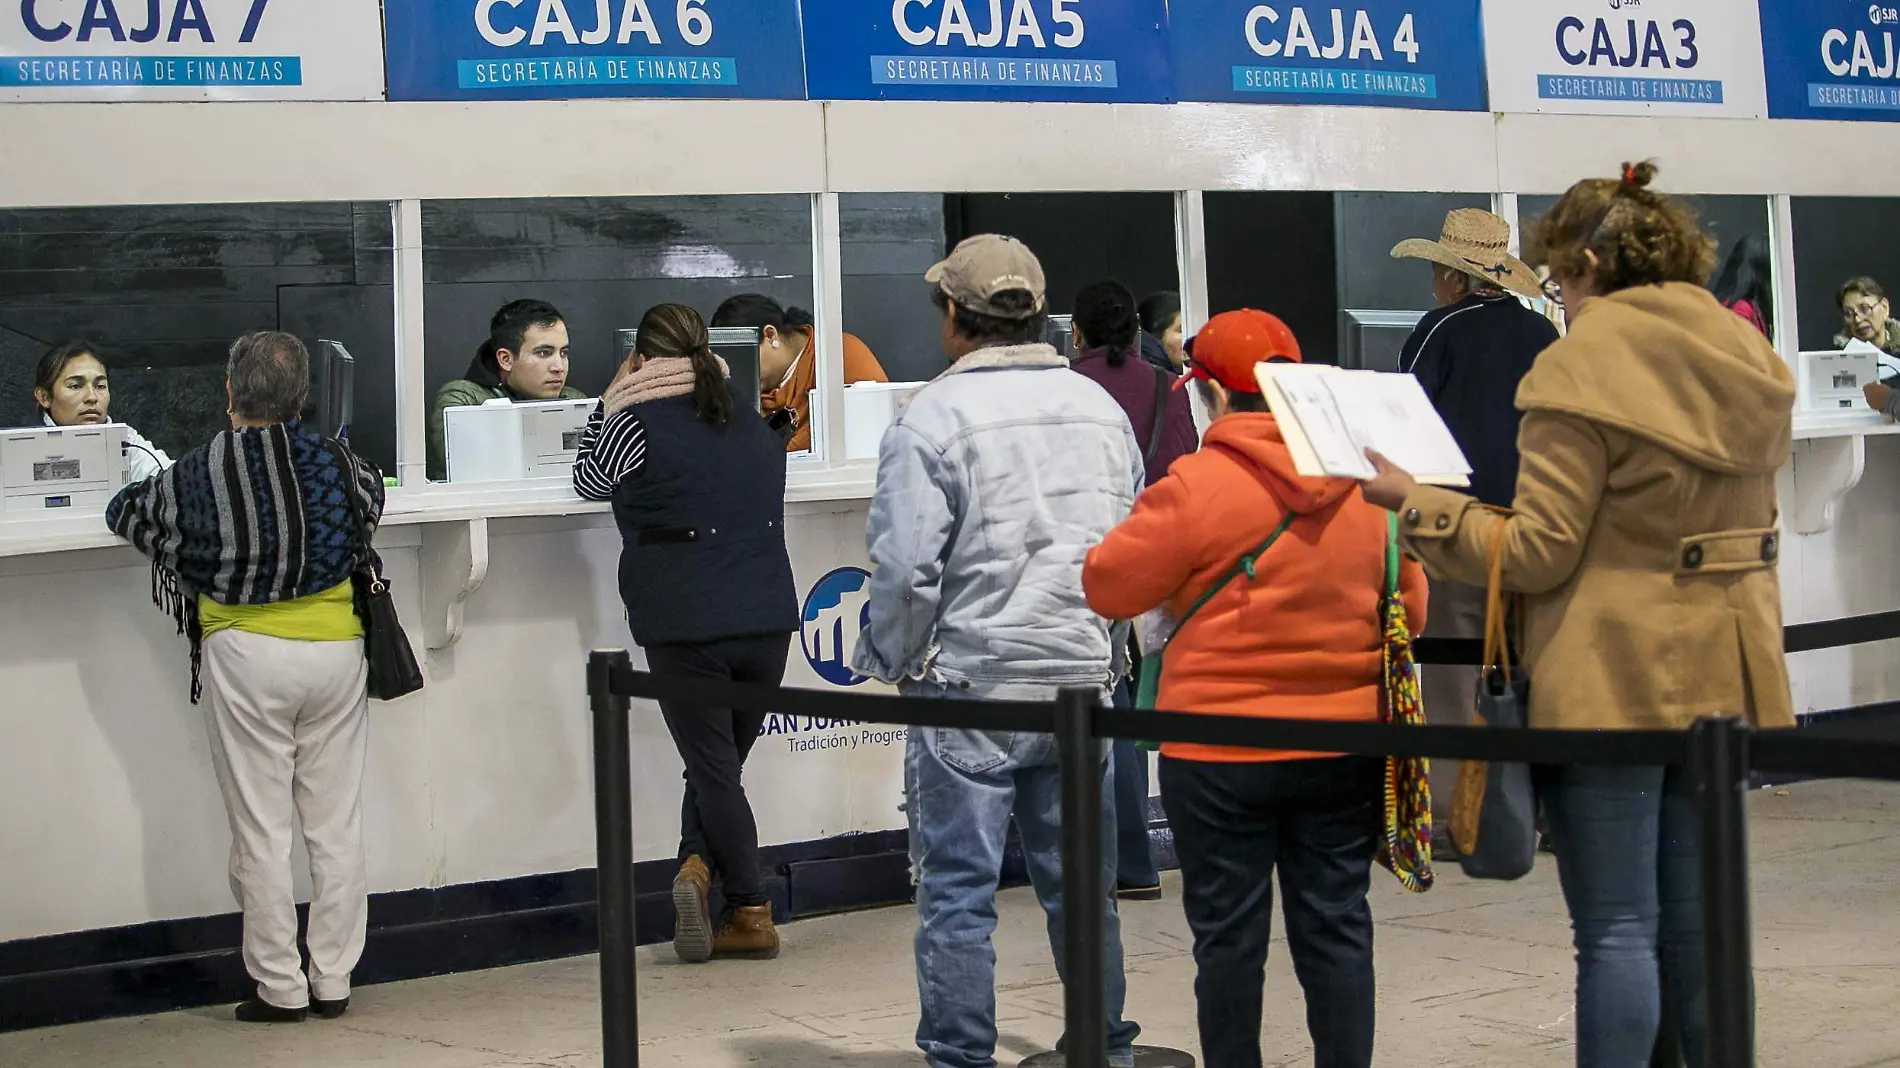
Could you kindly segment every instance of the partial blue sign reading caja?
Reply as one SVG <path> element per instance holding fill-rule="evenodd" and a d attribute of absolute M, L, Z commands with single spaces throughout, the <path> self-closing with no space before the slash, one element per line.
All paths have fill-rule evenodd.
<path fill-rule="evenodd" d="M 1761 0 L 1760 8 L 1770 116 L 1778 118 L 1900 121 L 1900 0 Z"/>
<path fill-rule="evenodd" d="M 1166 102 L 1172 98 L 1164 0 L 827 0 L 804 7 L 809 96 L 818 99 L 917 99 L 1029 101 Z"/>
<path fill-rule="evenodd" d="M 797 0 L 411 0 L 385 6 L 390 99 L 535 99 L 603 96 L 797 98 L 804 96 Z"/>

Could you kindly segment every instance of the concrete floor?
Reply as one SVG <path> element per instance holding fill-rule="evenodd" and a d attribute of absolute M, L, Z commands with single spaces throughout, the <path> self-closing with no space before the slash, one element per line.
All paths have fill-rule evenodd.
<path fill-rule="evenodd" d="M 1900 897 L 1894 879 L 1900 854 L 1900 784 L 1816 783 L 1756 794 L 1752 801 L 1761 1065 L 1795 1068 L 1900 1068 Z M 361 989 L 344 1020 L 259 1028 L 230 1023 L 228 1007 L 0 1035 L 0 1064 L 12 1068 L 129 1068 L 283 1063 L 305 1068 L 587 1068 L 600 1063 L 595 958 L 590 957 Z M 1407 895 L 1383 872 L 1375 880 L 1381 990 L 1379 1064 L 1552 1068 L 1573 1064 L 1572 951 L 1552 865 L 1545 860 L 1518 884 L 1481 884 L 1448 872 L 1426 896 Z M 795 1068 L 906 1068 L 923 1063 L 911 1042 L 917 1009 L 906 908 L 800 921 L 784 930 L 785 952 L 776 962 L 682 966 L 664 946 L 640 951 L 642 1065 L 702 1068 L 756 1064 Z M 1168 901 L 1124 905 L 1131 1014 L 1144 1025 L 1143 1041 L 1196 1051 L 1189 942 L 1171 876 Z M 1001 1061 L 1005 1066 L 1052 1043 L 1060 1029 L 1061 1000 L 1033 898 L 1021 890 L 1005 893 L 997 947 Z M 1299 991 L 1280 946 L 1270 964 L 1264 1044 L 1269 1065 L 1311 1064 Z"/>

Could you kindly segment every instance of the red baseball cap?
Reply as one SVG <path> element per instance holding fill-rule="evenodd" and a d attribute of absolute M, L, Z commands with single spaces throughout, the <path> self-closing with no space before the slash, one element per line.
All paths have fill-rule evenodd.
<path fill-rule="evenodd" d="M 1216 315 L 1195 335 L 1190 370 L 1181 381 L 1200 379 L 1215 381 L 1231 391 L 1257 394 L 1261 391 L 1253 370 L 1256 364 L 1277 358 L 1299 363 L 1302 358 L 1296 338 L 1284 322 L 1274 315 L 1253 309 L 1244 309 Z"/>

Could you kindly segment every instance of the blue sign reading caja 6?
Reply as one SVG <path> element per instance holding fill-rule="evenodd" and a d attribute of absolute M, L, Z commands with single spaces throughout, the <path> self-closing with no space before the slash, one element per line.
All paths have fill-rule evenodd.
<path fill-rule="evenodd" d="M 1170 7 L 1178 97 L 1187 100 L 1269 103 L 1348 104 L 1451 110 L 1484 110 L 1485 103 L 1478 0 L 1375 0 L 1340 6 L 1272 0 L 1179 0 Z"/>
<path fill-rule="evenodd" d="M 464 99 L 598 97 L 605 96 L 796 98 L 803 96 L 803 71 L 796 0 L 405 0 L 384 5 L 390 99 Z"/>
<path fill-rule="evenodd" d="M 821 99 L 928 99 L 951 100 L 1166 102 L 1171 99 L 1165 0 L 824 0 L 806 4 L 803 14 L 810 97 Z"/>
<path fill-rule="evenodd" d="M 1760 9 L 1767 72 L 1769 112 L 1772 117 L 1848 120 L 1900 120 L 1900 0 L 1761 0 Z"/>

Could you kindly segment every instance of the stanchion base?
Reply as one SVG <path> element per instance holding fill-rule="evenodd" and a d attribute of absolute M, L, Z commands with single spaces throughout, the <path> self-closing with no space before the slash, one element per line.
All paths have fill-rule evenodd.
<path fill-rule="evenodd" d="M 1197 1063 L 1195 1058 L 1187 1052 L 1170 1048 L 1142 1045 L 1137 1045 L 1133 1048 L 1135 1068 L 1195 1068 Z M 1032 1055 L 1020 1062 L 1019 1068 L 1066 1068 L 1065 1058 L 1055 1050 Z"/>

